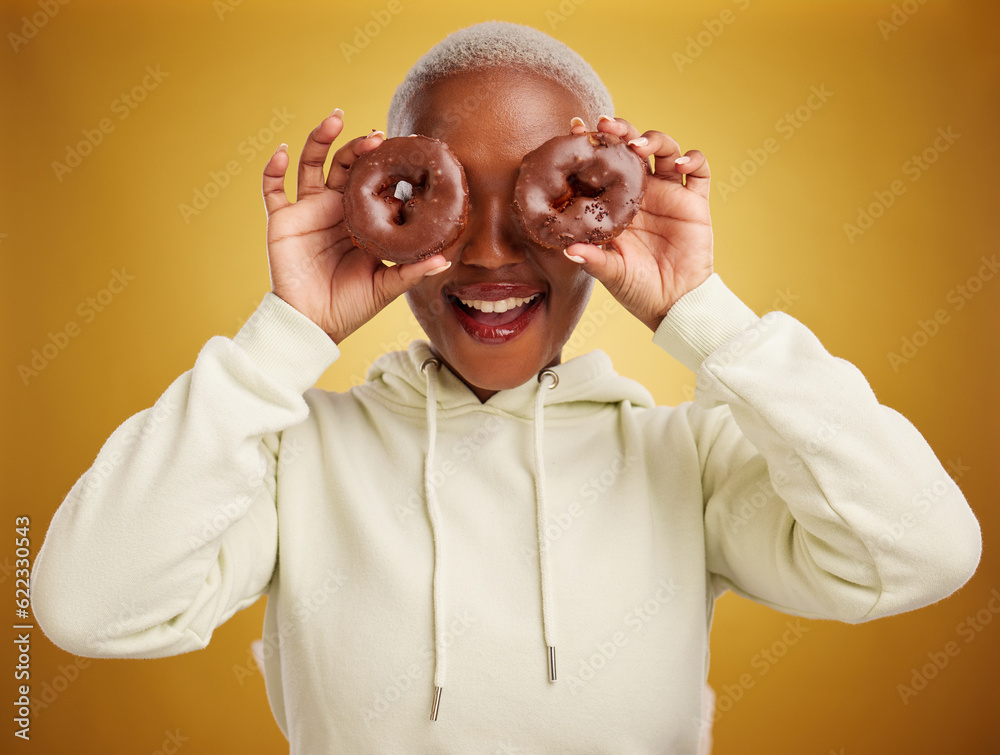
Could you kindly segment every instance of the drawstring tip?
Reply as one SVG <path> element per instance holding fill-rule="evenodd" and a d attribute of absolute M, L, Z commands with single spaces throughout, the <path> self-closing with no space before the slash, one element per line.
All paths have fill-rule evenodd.
<path fill-rule="evenodd" d="M 430 717 L 430 721 L 436 721 L 438 717 L 438 713 L 439 709 L 442 691 L 442 687 L 435 686 L 434 695 Z"/>
<path fill-rule="evenodd" d="M 552 646 L 548 646 L 548 662 L 549 682 L 557 682 L 556 665 L 556 657 L 555 648 Z"/>

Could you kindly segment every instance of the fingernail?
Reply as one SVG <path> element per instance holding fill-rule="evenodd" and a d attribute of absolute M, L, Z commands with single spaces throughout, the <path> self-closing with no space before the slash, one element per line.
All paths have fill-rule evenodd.
<path fill-rule="evenodd" d="M 571 261 L 578 263 L 585 263 L 586 259 L 580 256 L 572 255 L 568 253 L 568 249 L 564 249 L 564 255 Z"/>
<path fill-rule="evenodd" d="M 379 130 L 373 130 L 371 134 L 368 135 L 368 138 L 375 136 L 379 136 L 380 138 L 385 139 L 385 134 L 383 131 Z"/>
<path fill-rule="evenodd" d="M 283 151 L 287 153 L 288 145 L 285 143 L 281 143 L 276 150 L 275 153 Z"/>
<path fill-rule="evenodd" d="M 424 277 L 429 277 L 435 275 L 444 271 L 451 267 L 451 261 L 449 261 L 442 266 L 433 269 L 425 273 Z"/>
<path fill-rule="evenodd" d="M 574 117 L 571 121 L 571 128 L 578 127 L 586 127 L 585 123 L 582 119 L 578 117 Z"/>
<path fill-rule="evenodd" d="M 599 118 L 599 122 L 602 121 L 606 120 L 614 122 L 615 119 L 609 116 L 605 115 L 600 115 Z"/>
<path fill-rule="evenodd" d="M 338 117 L 342 119 L 344 114 L 344 111 L 338 107 L 333 110 L 328 117 L 332 117 L 334 116 Z"/>
<path fill-rule="evenodd" d="M 642 147 L 648 145 L 648 138 L 641 136 L 628 141 L 628 144 L 632 146 Z"/>
<path fill-rule="evenodd" d="M 675 159 L 675 165 L 683 165 L 689 163 L 691 160 L 691 158 L 687 156 L 683 156 Z"/>

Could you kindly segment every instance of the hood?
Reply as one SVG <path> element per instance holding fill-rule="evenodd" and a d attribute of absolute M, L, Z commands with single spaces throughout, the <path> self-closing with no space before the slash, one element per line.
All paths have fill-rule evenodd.
<path fill-rule="evenodd" d="M 550 368 L 558 378 L 557 389 L 545 392 L 545 414 L 553 418 L 599 410 L 606 405 L 627 401 L 638 407 L 652 407 L 655 403 L 650 393 L 639 383 L 616 373 L 607 354 L 599 350 L 595 350 Z M 391 352 L 380 357 L 370 368 L 364 390 L 372 391 L 383 401 L 424 413 L 427 401 L 427 380 L 420 365 L 434 356 L 427 341 L 417 340 L 411 343 L 406 351 Z M 436 399 L 438 411 L 443 412 L 469 407 L 488 406 L 520 418 L 533 419 L 538 384 L 534 379 L 516 388 L 500 391 L 492 396 L 483 404 L 455 374 L 442 365 L 437 376 Z"/>

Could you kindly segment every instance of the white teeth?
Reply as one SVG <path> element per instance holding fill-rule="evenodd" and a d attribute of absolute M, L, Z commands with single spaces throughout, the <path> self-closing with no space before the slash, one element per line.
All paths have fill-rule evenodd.
<path fill-rule="evenodd" d="M 466 306 L 487 313 L 493 312 L 498 313 L 503 313 L 509 310 L 527 303 L 537 298 L 538 294 L 525 298 L 514 297 L 497 301 L 475 300 L 459 300 Z"/>

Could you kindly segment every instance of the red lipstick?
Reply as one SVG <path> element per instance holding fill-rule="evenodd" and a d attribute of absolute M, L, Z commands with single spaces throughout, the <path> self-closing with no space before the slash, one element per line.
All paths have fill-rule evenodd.
<path fill-rule="evenodd" d="M 509 342 L 521 334 L 531 323 L 541 308 L 545 295 L 540 287 L 528 284 L 512 283 L 483 283 L 462 286 L 445 293 L 446 297 L 461 327 L 475 340 L 485 345 L 499 345 Z M 497 302 L 512 298 L 525 299 L 535 296 L 532 300 L 502 312 L 484 312 L 462 304 L 460 300 L 471 301 Z"/>

